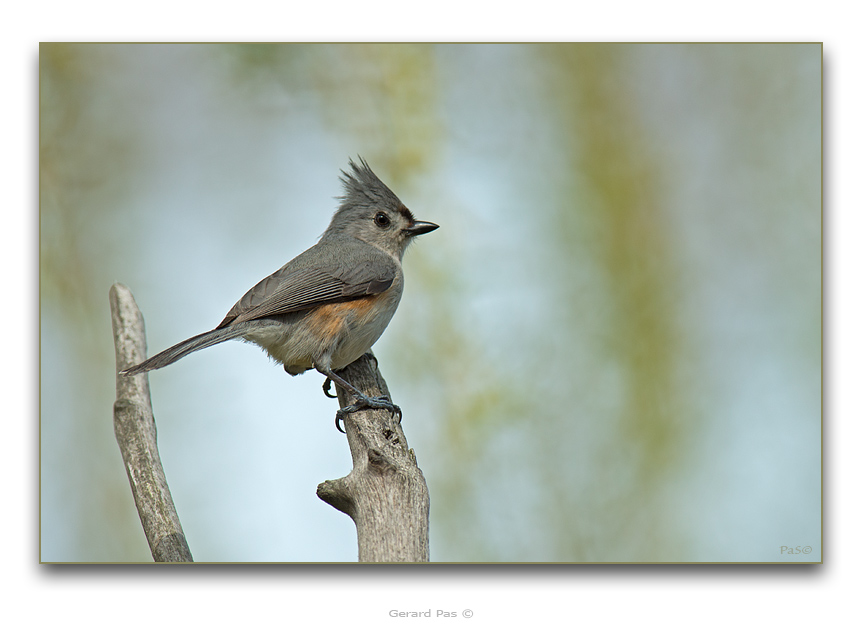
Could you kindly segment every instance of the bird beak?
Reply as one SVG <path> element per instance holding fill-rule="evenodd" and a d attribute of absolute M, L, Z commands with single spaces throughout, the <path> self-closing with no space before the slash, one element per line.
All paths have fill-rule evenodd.
<path fill-rule="evenodd" d="M 440 227 L 438 225 L 430 222 L 419 221 L 415 221 L 412 225 L 404 229 L 408 236 L 412 237 L 431 232 Z"/>

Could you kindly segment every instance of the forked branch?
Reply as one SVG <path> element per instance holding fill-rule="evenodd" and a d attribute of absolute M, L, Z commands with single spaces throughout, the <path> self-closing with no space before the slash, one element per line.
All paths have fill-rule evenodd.
<path fill-rule="evenodd" d="M 360 562 L 427 562 L 429 558 L 428 531 L 430 500 L 427 484 L 397 419 L 387 409 L 359 411 L 347 414 L 344 423 L 354 466 L 349 475 L 343 478 L 325 481 L 318 486 L 317 493 L 322 500 L 350 516 L 356 524 Z M 379 372 L 375 357 L 368 353 L 339 372 L 344 379 L 370 398 L 389 394 L 386 384 Z M 340 407 L 353 403 L 353 399 L 337 386 Z"/>

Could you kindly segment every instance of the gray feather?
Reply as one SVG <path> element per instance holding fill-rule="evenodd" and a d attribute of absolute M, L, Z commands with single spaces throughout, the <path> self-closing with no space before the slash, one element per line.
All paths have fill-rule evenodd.
<path fill-rule="evenodd" d="M 181 342 L 136 365 L 121 372 L 124 376 L 132 376 L 164 367 L 178 360 L 191 353 L 241 336 L 247 329 L 246 325 L 242 324 L 225 328 L 221 328 L 206 332 Z"/>
<path fill-rule="evenodd" d="M 328 240 L 324 245 L 318 244 L 294 259 L 273 274 L 262 280 L 244 295 L 231 309 L 217 328 L 222 328 L 246 321 L 310 309 L 317 306 L 350 300 L 383 292 L 391 286 L 399 270 L 392 258 L 385 253 L 354 238 L 342 237 L 339 241 Z"/>

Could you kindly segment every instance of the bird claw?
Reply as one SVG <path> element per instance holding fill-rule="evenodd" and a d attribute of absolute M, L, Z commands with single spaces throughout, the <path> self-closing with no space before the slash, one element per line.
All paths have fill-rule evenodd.
<path fill-rule="evenodd" d="M 340 432 L 345 433 L 341 426 L 347 414 L 368 409 L 385 409 L 390 411 L 397 419 L 400 425 L 402 417 L 402 409 L 397 405 L 393 404 L 389 398 L 385 396 L 381 396 L 372 398 L 366 396 L 362 396 L 357 399 L 355 403 L 345 406 L 337 411 L 335 421 L 336 427 Z"/>
<path fill-rule="evenodd" d="M 332 383 L 331 379 L 327 377 L 323 385 L 323 391 L 326 396 L 330 398 L 337 398 L 337 394 L 330 393 Z"/>

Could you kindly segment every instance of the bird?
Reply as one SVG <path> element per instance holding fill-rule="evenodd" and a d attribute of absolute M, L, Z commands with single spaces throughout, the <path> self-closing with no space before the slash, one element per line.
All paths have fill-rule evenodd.
<path fill-rule="evenodd" d="M 345 414 L 366 409 L 387 409 L 400 419 L 401 409 L 386 396 L 368 397 L 336 373 L 368 352 L 387 327 L 400 302 L 404 284 L 402 261 L 406 249 L 417 236 L 437 230 L 438 224 L 418 220 L 390 188 L 384 184 L 360 155 L 357 162 L 350 158 L 348 171 L 342 170 L 340 179 L 345 191 L 329 225 L 317 243 L 259 282 L 242 296 L 214 329 L 189 338 L 121 372 L 125 376 L 134 376 L 164 367 L 196 351 L 233 339 L 238 339 L 258 345 L 292 377 L 314 368 L 325 376 L 324 391 L 328 397 L 332 381 L 355 398 L 355 402 L 338 410 L 335 424 L 339 431 Z"/>

